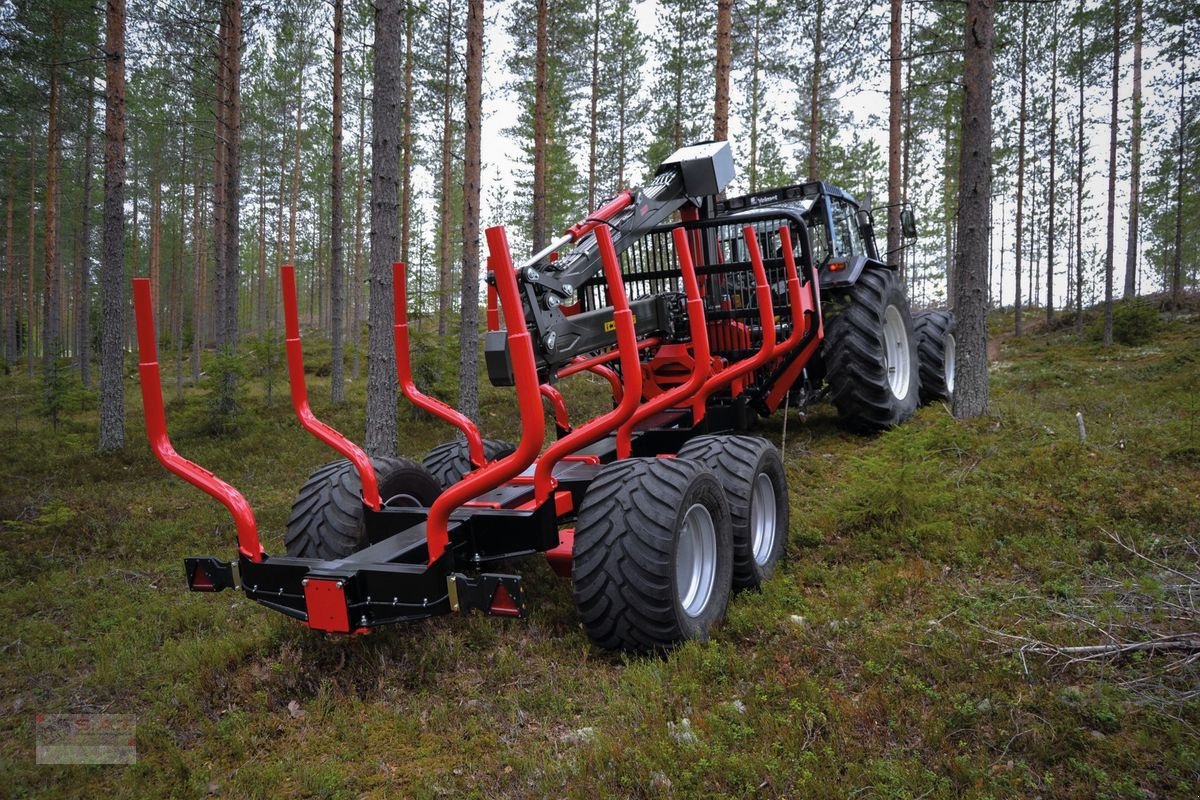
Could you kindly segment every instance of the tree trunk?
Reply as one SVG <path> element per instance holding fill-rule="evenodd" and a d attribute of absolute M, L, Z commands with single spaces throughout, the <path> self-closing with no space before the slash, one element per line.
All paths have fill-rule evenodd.
<path fill-rule="evenodd" d="M 715 87 L 714 119 L 713 140 L 724 141 L 728 139 L 729 106 L 730 102 L 730 69 L 732 57 L 732 12 L 733 0 L 718 0 L 717 5 Z"/>
<path fill-rule="evenodd" d="M 900 217 L 901 211 L 901 121 L 902 95 L 901 73 L 902 63 L 902 0 L 890 0 L 890 63 L 888 194 L 887 234 L 885 262 L 895 258 L 900 251 L 901 241 Z"/>
<path fill-rule="evenodd" d="M 1058 53 L 1059 44 L 1058 25 L 1058 5 L 1053 7 L 1052 38 L 1051 93 L 1051 113 L 1049 135 L 1050 139 L 1047 226 L 1046 248 L 1047 252 L 1046 309 L 1046 317 L 1048 325 L 1053 319 L 1054 311 L 1054 279 L 1056 248 L 1056 212 L 1057 206 L 1056 163 L 1058 122 L 1057 105 Z"/>
<path fill-rule="evenodd" d="M 1014 334 L 1019 337 L 1023 334 L 1022 303 L 1022 280 L 1025 231 L 1024 226 L 1025 162 L 1027 111 L 1028 57 L 1028 26 L 1029 4 L 1022 3 L 1022 26 L 1020 52 L 1020 92 L 1018 150 L 1017 185 L 1015 231 L 1015 257 L 1014 322 Z"/>
<path fill-rule="evenodd" d="M 35 262 L 36 224 L 36 136 L 31 133 L 29 157 L 29 195 L 27 276 L 28 286 L 26 297 L 27 305 L 27 320 L 25 328 L 27 347 L 27 376 L 31 381 L 34 377 L 34 364 L 36 353 L 35 349 L 37 324 L 36 319 L 36 274 L 37 268 Z"/>
<path fill-rule="evenodd" d="M 304 107 L 304 80 L 306 68 L 306 60 L 302 59 L 299 66 L 295 124 L 295 134 L 293 146 L 293 162 L 290 209 L 288 263 L 294 265 L 296 258 L 297 221 L 301 174 L 301 156 L 303 111 Z M 306 48 L 302 46 L 301 51 L 306 53 Z"/>
<path fill-rule="evenodd" d="M 105 170 L 103 210 L 104 220 L 101 272 L 102 296 L 102 326 L 100 392 L 99 448 L 104 451 L 123 449 L 125 440 L 123 377 L 124 299 L 124 188 L 126 164 L 125 149 L 125 0 L 106 0 Z"/>
<path fill-rule="evenodd" d="M 752 54 L 749 98 L 750 108 L 749 121 L 750 125 L 749 140 L 748 188 L 751 193 L 758 191 L 759 179 L 758 155 L 760 136 L 758 119 L 761 112 L 761 84 L 762 80 L 761 49 L 761 15 L 755 14 L 751 42 Z"/>
<path fill-rule="evenodd" d="M 1115 209 L 1117 165 L 1117 139 L 1119 114 L 1118 95 L 1121 40 L 1121 9 L 1119 0 L 1114 0 L 1113 11 L 1112 91 L 1111 97 L 1109 165 L 1107 200 L 1107 218 L 1105 264 L 1105 294 L 1103 344 L 1107 346 L 1112 345 L 1113 308 L 1112 310 L 1115 234 Z"/>
<path fill-rule="evenodd" d="M 533 144 L 534 152 L 531 232 L 533 253 L 541 250 L 549 243 L 546 196 L 547 168 L 548 106 L 547 66 L 548 50 L 548 0 L 537 0 L 535 74 L 534 137 Z"/>
<path fill-rule="evenodd" d="M 816 0 L 814 7 L 815 21 L 815 33 L 812 44 L 813 54 L 813 65 L 810 88 L 810 114 L 809 149 L 807 161 L 808 181 L 820 180 L 820 171 L 819 150 L 821 115 L 820 110 L 820 89 L 822 77 L 822 65 L 824 0 Z"/>
<path fill-rule="evenodd" d="M 265 177 L 266 165 L 266 156 L 265 151 L 259 159 L 258 260 L 255 293 L 255 315 L 254 325 L 257 338 L 261 341 L 265 337 L 266 323 L 266 206 Z"/>
<path fill-rule="evenodd" d="M 232 358 L 237 339 L 239 287 L 240 147 L 240 69 L 242 22 L 240 0 L 225 0 L 222 6 L 218 64 L 219 82 L 219 113 L 217 119 L 217 146 L 218 160 L 214 196 L 221 199 L 220 207 L 214 202 L 216 225 L 220 238 L 215 251 L 217 322 L 217 346 L 227 358 Z M 218 378 L 218 392 L 215 414 L 218 423 L 227 424 L 236 410 L 236 372 L 231 364 L 225 363 Z"/>
<path fill-rule="evenodd" d="M 439 208 L 439 245 L 437 333 L 440 340 L 448 336 L 453 276 L 451 272 L 452 251 L 450 234 L 451 218 L 453 119 L 451 111 L 452 99 L 452 72 L 456 59 L 452 33 L 454 18 L 451 0 L 447 0 L 446 9 L 442 87 L 443 114 L 441 140 L 441 182 Z"/>
<path fill-rule="evenodd" d="M 601 0 L 594 0 L 593 7 L 590 95 L 588 176 L 587 187 L 587 208 L 589 213 L 596 208 L 597 180 L 598 111 L 598 104 L 600 91 L 599 70 L 599 58 L 601 23 Z"/>
<path fill-rule="evenodd" d="M 1142 111 L 1142 49 L 1143 27 L 1142 0 L 1135 0 L 1135 21 L 1134 32 L 1132 114 L 1129 216 L 1129 221 L 1123 297 L 1130 298 L 1136 296 L 1137 280 L 1139 233 Z"/>
<path fill-rule="evenodd" d="M 11 162 L 10 165 L 6 220 L 5 270 L 4 289 L 5 331 L 5 359 L 9 364 L 19 357 L 17 331 L 18 327 L 17 290 L 15 274 L 16 266 L 14 248 L 14 207 L 16 187 Z"/>
<path fill-rule="evenodd" d="M 397 450 L 395 355 L 393 345 L 392 262 L 398 255 L 399 144 L 394 133 L 400 129 L 401 67 L 400 52 L 406 3 L 401 0 L 374 0 L 374 88 L 372 102 L 373 137 L 370 249 L 371 269 L 370 281 L 367 398 L 365 449 L 375 456 L 394 456 Z"/>
<path fill-rule="evenodd" d="M 1085 143 L 1085 67 L 1083 55 L 1084 43 L 1084 1 L 1079 0 L 1077 14 L 1079 21 L 1077 33 L 1077 50 L 1080 55 L 1078 79 L 1078 102 L 1076 172 L 1076 267 L 1075 308 L 1076 312 L 1075 327 L 1078 334 L 1083 332 L 1083 302 L 1082 298 L 1084 274 L 1083 249 L 1083 215 Z"/>
<path fill-rule="evenodd" d="M 59 282 L 61 271 L 58 246 L 58 182 L 61 141 L 59 125 L 59 77 L 57 64 L 52 64 L 50 70 L 48 112 L 47 156 L 44 209 L 44 236 L 43 251 L 44 261 L 42 357 L 44 378 L 48 377 L 54 361 L 59 357 L 61 347 Z M 61 31 L 62 24 L 60 16 L 56 11 L 52 25 L 56 32 Z M 46 393 L 53 390 L 47 382 Z"/>
<path fill-rule="evenodd" d="M 411 3 L 406 4 L 404 30 L 405 49 L 404 68 L 404 93 L 405 101 L 403 113 L 401 223 L 400 258 L 406 265 L 410 257 L 411 215 L 412 197 L 412 172 L 414 157 L 414 147 L 412 127 L 414 114 L 412 108 L 414 59 L 413 44 L 415 10 Z"/>
<path fill-rule="evenodd" d="M 1179 101 L 1177 115 L 1178 134 L 1176 158 L 1176 179 L 1175 224 L 1172 263 L 1172 281 L 1171 285 L 1172 307 L 1179 310 L 1183 283 L 1182 246 L 1184 185 L 1184 170 L 1186 155 L 1187 122 L 1185 105 L 1187 80 L 1186 63 L 1187 41 L 1186 36 L 1187 18 L 1183 17 L 1181 24 L 1180 40 L 1178 49 L 1179 57 Z"/>
<path fill-rule="evenodd" d="M 462 277 L 460 312 L 459 410 L 469 418 L 478 422 L 479 412 L 478 362 L 479 338 L 478 312 L 479 302 L 479 232 L 481 169 L 482 78 L 484 41 L 483 20 L 483 0 L 468 0 L 465 93 L 465 158 L 464 171 Z"/>
<path fill-rule="evenodd" d="M 987 312 L 988 290 L 986 283 L 988 209 L 991 195 L 992 153 L 992 101 L 994 12 L 993 0 L 967 0 L 959 193 L 959 226 L 955 307 L 957 320 L 956 381 L 952 412 L 959 419 L 984 415 L 988 409 L 989 389 L 987 355 Z"/>
<path fill-rule="evenodd" d="M 87 125 L 84 146 L 81 217 L 77 243 L 77 273 L 76 350 L 79 364 L 81 381 L 84 388 L 90 388 L 90 349 L 91 341 L 90 318 L 90 289 L 91 203 L 94 120 L 95 104 L 90 85 L 85 89 L 87 108 Z"/>
<path fill-rule="evenodd" d="M 204 323 L 203 261 L 206 250 L 201 217 L 202 195 L 202 180 L 199 158 L 195 170 L 193 191 L 192 214 L 193 281 L 191 322 L 192 330 L 192 344 L 191 365 L 193 386 L 198 384 L 200 379 L 200 355 L 203 341 Z"/>
<path fill-rule="evenodd" d="M 331 165 L 331 237 L 330 316 L 332 345 L 331 402 L 336 405 L 345 402 L 344 374 L 344 317 L 342 209 L 342 197 L 343 169 L 342 158 L 343 136 L 342 107 L 343 75 L 343 0 L 334 0 L 333 94 L 332 99 L 333 135 Z"/>
<path fill-rule="evenodd" d="M 361 365 L 360 346 L 362 266 L 363 246 L 363 214 L 365 166 L 364 161 L 365 123 L 365 77 L 360 77 L 358 138 L 356 163 L 357 167 L 355 205 L 354 259 L 352 286 L 352 308 L 350 334 L 351 347 L 353 354 L 351 375 L 353 380 L 358 381 L 360 374 Z M 402 209 L 402 225 L 406 227 L 407 221 L 403 219 L 404 210 Z M 411 106 L 410 100 L 405 106 Z"/>

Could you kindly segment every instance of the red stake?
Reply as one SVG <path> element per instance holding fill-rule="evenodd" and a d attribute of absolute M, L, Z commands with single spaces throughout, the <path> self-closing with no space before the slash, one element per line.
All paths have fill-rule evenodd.
<path fill-rule="evenodd" d="M 372 509 L 378 511 L 381 505 L 374 468 L 365 452 L 338 431 L 315 417 L 310 407 L 307 395 L 304 371 L 302 347 L 299 333 L 295 273 L 293 265 L 284 265 L 281 270 L 285 323 L 285 341 L 292 405 L 302 427 L 353 463 L 360 477 L 363 500 Z"/>
<path fill-rule="evenodd" d="M 139 350 L 139 369 L 147 434 L 151 450 L 165 468 L 208 494 L 226 506 L 234 520 L 237 531 L 239 552 L 251 561 L 261 562 L 264 554 L 259 540 L 256 523 L 251 507 L 242 494 L 212 473 L 180 455 L 174 450 L 167 433 L 156 347 L 156 339 L 150 281 L 146 278 L 135 278 L 133 282 L 134 302 Z"/>
<path fill-rule="evenodd" d="M 475 467 L 483 467 L 486 463 L 481 436 L 477 427 L 470 419 L 440 400 L 423 393 L 415 386 L 411 364 L 410 338 L 408 332 L 406 286 L 406 266 L 400 262 L 393 262 L 394 343 L 398 381 L 402 392 L 406 398 L 416 406 L 458 428 L 466 438 L 470 460 Z"/>
<path fill-rule="evenodd" d="M 504 228 L 496 225 L 485 232 L 505 321 L 522 423 L 522 438 L 515 452 L 471 473 L 442 493 L 429 510 L 426 531 L 430 565 L 443 555 L 448 541 L 448 523 L 450 514 L 465 502 L 504 483 L 524 470 L 536 459 L 544 439 L 545 423 L 535 359 L 516 280 L 516 276 Z"/>

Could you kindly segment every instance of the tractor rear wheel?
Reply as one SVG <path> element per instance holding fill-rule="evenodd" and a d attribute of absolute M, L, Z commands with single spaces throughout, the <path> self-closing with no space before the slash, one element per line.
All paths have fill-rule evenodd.
<path fill-rule="evenodd" d="M 710 468 L 723 486 L 730 506 L 734 556 L 732 581 L 735 588 L 757 588 L 770 578 L 784 555 L 789 528 L 789 506 L 786 476 L 780 454 L 773 444 L 760 437 L 727 435 L 697 437 L 687 442 L 678 453 L 677 458 L 700 461 Z"/>
<path fill-rule="evenodd" d="M 455 439 L 434 447 L 425 457 L 422 463 L 440 484 L 442 488 L 449 488 L 475 469 L 470 459 L 467 441 Z M 515 446 L 507 441 L 495 439 L 483 439 L 483 449 L 486 460 L 490 462 L 509 455 L 515 451 Z"/>
<path fill-rule="evenodd" d="M 929 403 L 939 400 L 953 401 L 955 373 L 955 317 L 951 311 L 929 310 L 915 313 L 913 319 L 920 378 L 920 396 L 923 403 Z"/>
<path fill-rule="evenodd" d="M 602 648 L 662 652 L 686 640 L 704 640 L 724 618 L 731 591 L 733 549 L 728 500 L 716 476 L 700 462 L 682 459 L 625 459 L 604 467 L 590 485 L 579 510 L 573 548 L 573 580 L 575 603 L 588 636 Z"/>
<path fill-rule="evenodd" d="M 919 379 L 911 313 L 903 288 L 893 271 L 869 267 L 864 270 L 854 285 L 831 295 L 824 311 L 825 340 L 822 350 L 826 381 L 843 426 L 860 432 L 877 432 L 900 424 L 916 410 L 919 399 Z"/>
<path fill-rule="evenodd" d="M 292 507 L 285 533 L 285 546 L 289 556 L 330 560 L 345 557 L 365 546 L 368 542 L 365 529 L 360 477 L 350 460 L 342 459 L 322 466 L 313 472 L 301 489 Z M 397 507 L 429 507 L 441 492 L 441 487 L 422 465 L 405 458 L 380 457 L 372 459 L 383 505 Z"/>

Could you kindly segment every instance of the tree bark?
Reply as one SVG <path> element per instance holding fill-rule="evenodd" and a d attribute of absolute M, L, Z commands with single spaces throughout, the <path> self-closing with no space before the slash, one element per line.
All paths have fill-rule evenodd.
<path fill-rule="evenodd" d="M 1135 24 L 1134 29 L 1132 115 L 1131 143 L 1129 221 L 1123 297 L 1133 298 L 1137 292 L 1140 198 L 1142 111 L 1142 50 L 1143 28 L 1142 0 L 1135 0 Z"/>
<path fill-rule="evenodd" d="M 53 363 L 60 356 L 61 344 L 60 315 L 60 281 L 61 269 L 58 246 L 58 180 L 61 149 L 61 135 L 59 127 L 59 72 L 57 63 L 50 66 L 48 113 L 47 156 L 44 211 L 44 232 L 43 253 L 44 261 L 42 357 L 44 378 L 49 376 Z M 52 22 L 56 39 L 61 35 L 62 21 L 57 11 Z M 51 387 L 47 382 L 46 393 L 50 393 Z"/>
<path fill-rule="evenodd" d="M 815 0 L 814 10 L 815 18 L 815 35 L 812 43 L 813 55 L 813 65 L 810 89 L 810 114 L 809 149 L 807 161 L 808 181 L 820 180 L 820 169 L 819 150 L 821 115 L 820 108 L 820 88 L 822 76 L 824 0 Z"/>
<path fill-rule="evenodd" d="M 478 423 L 479 409 L 478 362 L 479 338 L 478 314 L 479 300 L 479 233 L 481 169 L 482 76 L 484 41 L 483 18 L 483 0 L 469 0 L 467 18 L 465 97 L 465 150 L 462 237 L 462 277 L 460 311 L 459 411 Z"/>
<path fill-rule="evenodd" d="M 365 163 L 365 78 L 360 72 L 359 101 L 359 119 L 356 163 L 357 167 L 355 206 L 354 258 L 352 288 L 352 306 L 350 336 L 351 346 L 353 354 L 351 375 L 353 380 L 357 381 L 360 375 L 361 364 L 360 347 L 362 266 L 363 248 L 363 215 Z M 407 225 L 407 221 L 403 221 L 404 211 L 402 207 L 402 225 Z M 410 106 L 412 102 L 406 102 L 406 106 Z"/>
<path fill-rule="evenodd" d="M 1075 328 L 1077 333 L 1083 333 L 1083 302 L 1082 298 L 1084 273 L 1083 250 L 1083 219 L 1085 140 L 1085 67 L 1083 55 L 1084 43 L 1084 1 L 1080 0 L 1077 7 L 1077 15 L 1079 22 L 1077 32 L 1077 50 L 1080 55 L 1078 78 L 1078 103 L 1076 171 L 1076 253 Z"/>
<path fill-rule="evenodd" d="M 1118 93 L 1121 40 L 1121 8 L 1119 0 L 1114 0 L 1113 11 L 1112 91 L 1111 98 L 1109 164 L 1107 202 L 1107 218 L 1105 264 L 1105 295 L 1103 341 L 1105 346 L 1112 345 L 1113 308 L 1112 310 L 1115 234 L 1115 211 L 1117 164 L 1117 139 L 1119 114 Z"/>
<path fill-rule="evenodd" d="M 597 180 L 598 111 L 598 104 L 600 91 L 599 70 L 599 58 L 601 23 L 601 0 L 594 0 L 593 5 L 590 95 L 588 176 L 587 189 L 587 208 L 589 213 L 596 208 Z"/>
<path fill-rule="evenodd" d="M 959 193 L 959 226 L 955 307 L 957 320 L 956 381 L 953 404 L 953 415 L 959 419 L 984 415 L 988 410 L 989 391 L 987 353 L 987 231 L 992 179 L 992 98 L 994 27 L 994 0 L 967 0 Z"/>
<path fill-rule="evenodd" d="M 450 235 L 451 227 L 452 157 L 453 119 L 451 111 L 453 86 L 452 79 L 456 56 L 453 46 L 453 10 L 451 0 L 447 0 L 444 39 L 444 58 L 442 66 L 442 93 L 443 115 L 441 137 L 441 166 L 439 212 L 439 241 L 437 324 L 437 334 L 440 340 L 448 336 L 451 307 L 452 275 L 451 268 L 452 252 Z"/>
<path fill-rule="evenodd" d="M 900 216 L 901 212 L 901 142 L 902 136 L 901 123 L 902 93 L 902 0 L 890 0 L 890 54 L 889 123 L 888 202 L 886 251 L 885 260 L 896 258 L 901 246 Z"/>
<path fill-rule="evenodd" d="M 343 81 L 343 0 L 334 0 L 334 33 L 332 106 L 333 126 L 331 168 L 331 213 L 330 316 L 332 345 L 331 402 L 336 405 L 345 402 L 344 374 L 344 318 L 342 204 L 343 165 L 342 160 L 343 136 L 342 103 Z"/>
<path fill-rule="evenodd" d="M 36 135 L 31 132 L 29 156 L 29 192 L 27 277 L 28 283 L 26 298 L 27 307 L 26 312 L 27 319 L 25 330 L 27 349 L 27 376 L 31 381 L 34 377 L 34 370 L 37 323 L 36 312 L 36 275 L 37 269 L 35 261 L 36 225 Z"/>
<path fill-rule="evenodd" d="M 104 221 L 101 273 L 102 293 L 102 326 L 100 393 L 99 446 L 100 451 L 112 451 L 124 448 L 123 340 L 124 336 L 124 188 L 126 164 L 125 149 L 125 0 L 106 0 L 105 172 L 103 209 Z"/>
<path fill-rule="evenodd" d="M 405 101 L 403 113 L 401 220 L 400 258 L 406 265 L 410 258 L 412 187 L 412 172 L 414 157 L 414 145 L 412 127 L 414 114 L 412 108 L 414 59 L 413 44 L 415 11 L 411 4 L 406 4 L 404 30 L 405 49 L 404 66 L 404 93 Z"/>
<path fill-rule="evenodd" d="M 548 0 L 537 0 L 535 72 L 534 134 L 533 144 L 534 152 L 531 230 L 532 250 L 537 253 L 549 243 L 546 194 L 547 164 L 548 108 L 547 64 L 548 54 Z"/>
<path fill-rule="evenodd" d="M 1046 310 L 1046 317 L 1048 325 L 1053 319 L 1054 311 L 1054 279 L 1056 248 L 1056 218 L 1057 200 L 1056 167 L 1058 124 L 1057 101 L 1059 31 L 1058 24 L 1058 5 L 1053 7 L 1052 38 L 1051 93 L 1051 112 L 1049 134 L 1050 141 L 1048 195 L 1047 230 L 1046 247 L 1047 251 Z"/>
<path fill-rule="evenodd" d="M 1180 308 L 1183 282 L 1182 249 L 1184 178 L 1186 154 L 1185 144 L 1187 139 L 1186 110 L 1185 104 L 1187 80 L 1186 63 L 1187 41 L 1186 34 L 1187 20 L 1186 15 L 1181 22 L 1180 39 L 1178 48 L 1179 60 L 1179 101 L 1176 119 L 1178 127 L 1176 168 L 1175 224 L 1172 263 L 1172 283 L 1171 287 L 1172 307 L 1176 309 Z"/>
<path fill-rule="evenodd" d="M 401 128 L 400 100 L 401 72 L 400 48 L 404 29 L 404 9 L 407 4 L 399 0 L 374 0 L 374 71 L 372 107 L 373 130 L 370 253 L 371 265 L 369 311 L 367 402 L 365 449 L 375 456 L 394 456 L 397 450 L 395 353 L 392 339 L 394 315 L 391 295 L 392 283 L 391 264 L 398 254 L 399 145 L 394 133 Z"/>
<path fill-rule="evenodd" d="M 83 165 L 81 219 L 77 242 L 77 278 L 76 347 L 82 385 L 86 388 L 90 388 L 91 365 L 90 292 L 91 203 L 94 119 L 95 104 L 90 79 L 85 91 L 87 107 L 87 125 L 84 146 L 84 161 Z"/>
<path fill-rule="evenodd" d="M 1022 3 L 1022 26 L 1020 52 L 1020 97 L 1015 233 L 1015 245 L 1014 334 L 1019 337 L 1023 334 L 1022 283 L 1024 244 L 1024 196 L 1025 192 L 1027 104 L 1028 64 L 1028 27 L 1029 3 Z"/>
<path fill-rule="evenodd" d="M 296 107 L 295 128 L 295 134 L 293 146 L 293 164 L 290 207 L 288 263 L 294 265 L 296 257 L 297 221 L 301 172 L 301 162 L 302 129 L 304 101 L 304 79 L 307 66 L 306 60 L 302 58 L 299 67 Z M 301 53 L 307 53 L 307 46 L 302 44 Z"/>
<path fill-rule="evenodd" d="M 5 359 L 9 364 L 19 358 L 17 331 L 18 327 L 17 290 L 15 274 L 16 268 L 14 245 L 14 225 L 15 183 L 11 161 L 8 188 L 6 223 L 5 269 L 4 290 L 5 330 Z"/>
<path fill-rule="evenodd" d="M 729 106 L 730 102 L 730 71 L 732 56 L 732 14 L 733 0 L 717 0 L 715 87 L 714 118 L 713 140 L 724 141 L 728 139 Z"/>

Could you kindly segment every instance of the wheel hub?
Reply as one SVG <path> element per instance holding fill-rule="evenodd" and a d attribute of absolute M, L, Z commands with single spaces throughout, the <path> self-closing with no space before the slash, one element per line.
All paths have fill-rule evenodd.
<path fill-rule="evenodd" d="M 750 511 L 750 525 L 752 554 L 756 564 L 762 566 L 769 563 L 775 545 L 777 518 L 776 497 L 773 483 L 768 475 L 761 473 L 756 477 L 752 492 Z"/>
<path fill-rule="evenodd" d="M 708 605 L 713 593 L 717 563 L 716 551 L 717 547 L 716 528 L 709 510 L 703 504 L 697 503 L 687 509 L 683 517 L 677 544 L 676 557 L 676 574 L 677 596 L 684 613 L 693 618 L 701 615 Z"/>
<path fill-rule="evenodd" d="M 896 398 L 902 400 L 906 397 L 909 389 L 911 368 L 908 338 L 903 318 L 896 306 L 888 304 L 884 313 L 883 335 L 884 341 L 884 365 L 890 389 Z"/>

